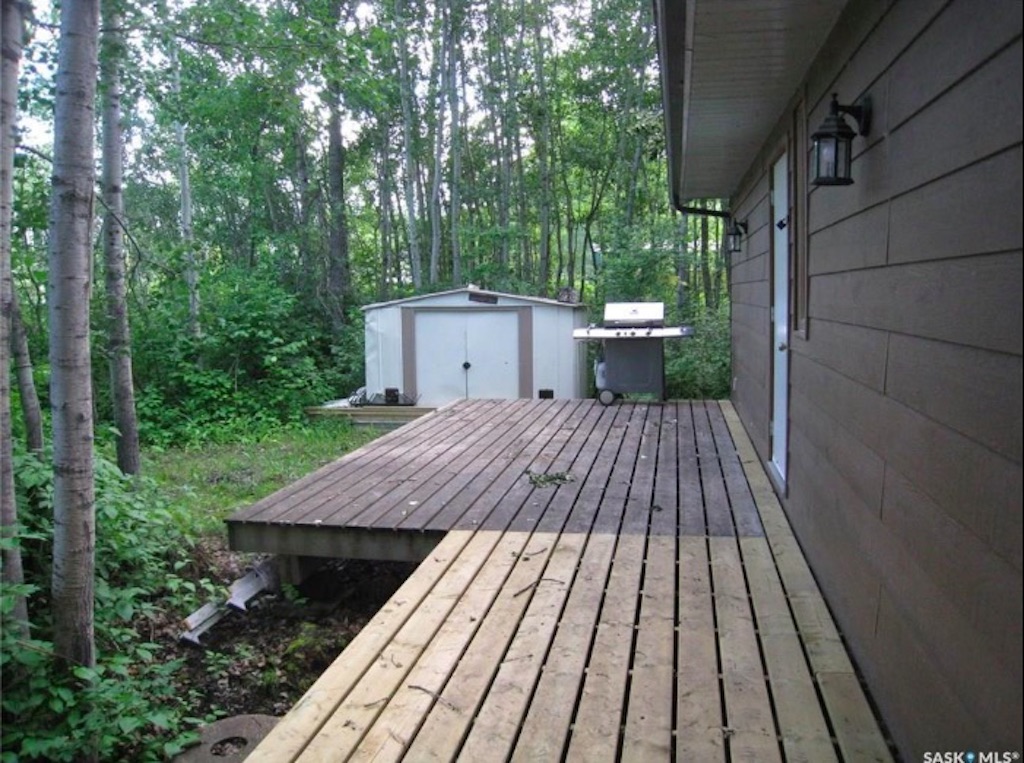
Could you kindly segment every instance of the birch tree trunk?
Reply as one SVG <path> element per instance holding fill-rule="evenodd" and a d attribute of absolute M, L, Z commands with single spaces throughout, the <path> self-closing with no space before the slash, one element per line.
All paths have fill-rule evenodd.
<path fill-rule="evenodd" d="M 403 187 L 406 209 L 406 221 L 411 275 L 414 288 L 418 290 L 422 285 L 422 262 L 419 243 L 415 187 L 416 167 L 413 150 L 413 134 L 415 129 L 412 105 L 414 97 L 409 68 L 404 0 L 395 0 L 395 19 L 398 37 L 399 86 L 402 116 L 403 169 L 404 179 Z"/>
<path fill-rule="evenodd" d="M 552 199 L 552 185 L 550 161 L 552 107 L 548 95 L 544 71 L 545 63 L 544 38 L 542 33 L 543 19 L 540 9 L 536 9 L 534 33 L 535 53 L 535 74 L 538 93 L 538 101 L 542 110 L 540 130 L 537 148 L 540 178 L 539 220 L 540 224 L 539 245 L 539 269 L 537 285 L 539 295 L 543 297 L 547 296 L 550 279 L 551 262 L 550 251 L 550 227 Z"/>
<path fill-rule="evenodd" d="M 124 474 L 138 475 L 141 467 L 138 428 L 135 405 L 130 330 L 127 308 L 127 293 L 125 277 L 123 175 L 120 68 L 124 53 L 120 0 L 103 0 L 104 31 L 102 41 L 101 89 L 103 106 L 102 179 L 101 183 L 105 210 L 103 239 L 109 359 L 113 410 L 117 433 L 116 446 L 118 466 Z"/>
<path fill-rule="evenodd" d="M 13 204 L 13 179 L 18 77 L 22 48 L 22 5 L 16 0 L 3 0 L 0 45 L 2 49 L 2 69 L 0 73 L 0 533 L 5 539 L 16 537 L 18 518 L 15 496 L 12 456 L 13 446 L 11 425 L 9 355 L 14 299 L 11 265 L 11 244 Z M 23 568 L 20 547 L 4 548 L 2 555 L 2 581 L 5 586 L 20 585 L 23 581 Z M 21 594 L 14 596 L 14 606 L 10 616 L 19 635 L 24 638 L 29 636 L 26 598 Z"/>
<path fill-rule="evenodd" d="M 11 347 L 26 433 L 26 446 L 28 451 L 41 456 L 44 448 L 43 420 L 41 407 L 34 379 L 32 362 L 28 344 L 27 334 L 22 320 L 18 296 L 12 287 L 11 302 Z"/>
<path fill-rule="evenodd" d="M 329 224 L 327 278 L 326 289 L 333 329 L 337 332 L 344 328 L 346 301 L 349 285 L 348 235 L 344 193 L 345 151 L 342 141 L 340 108 L 338 102 L 340 96 L 337 88 L 331 86 L 328 131 L 328 187 L 330 218 Z"/>
<path fill-rule="evenodd" d="M 62 6 L 54 121 L 54 160 L 49 253 L 49 297 L 51 388 L 54 447 L 54 535 L 52 589 L 55 652 L 68 665 L 95 665 L 93 617 L 95 522 L 93 463 L 93 416 L 89 329 L 91 242 L 95 174 L 93 165 L 94 105 L 96 83 L 99 0 L 78 0 Z"/>
<path fill-rule="evenodd" d="M 326 288 L 328 307 L 334 331 L 339 333 L 344 328 L 346 304 L 349 293 L 350 279 L 348 228 L 345 201 L 345 173 L 346 157 L 341 125 L 341 107 L 342 87 L 334 75 L 328 75 L 327 92 L 329 116 L 328 121 L 328 194 L 329 216 L 328 254 Z M 340 22 L 342 14 L 342 3 L 336 0 L 331 17 L 336 22 Z"/>
<path fill-rule="evenodd" d="M 462 284 L 461 267 L 460 227 L 462 167 L 461 122 L 459 103 L 459 76 L 461 11 L 458 7 L 458 0 L 450 0 L 449 25 L 447 42 L 449 75 L 448 80 L 448 97 L 451 123 L 450 136 L 451 169 L 450 182 L 450 230 L 452 273 L 451 281 L 455 287 Z"/>
<path fill-rule="evenodd" d="M 189 165 L 189 154 L 186 136 L 186 125 L 179 121 L 174 121 L 174 130 L 179 162 L 178 169 L 180 192 L 180 227 L 182 243 L 184 248 L 185 280 L 188 293 L 189 309 L 188 333 L 192 338 L 201 336 L 199 281 L 198 266 L 194 245 L 193 224 L 193 209 Z M 181 88 L 177 49 L 177 43 L 172 40 L 170 53 L 172 72 L 172 92 L 179 95 Z"/>
<path fill-rule="evenodd" d="M 381 269 L 378 295 L 381 301 L 387 300 L 390 296 L 391 284 L 394 269 L 393 264 L 393 242 L 391 202 L 392 198 L 391 181 L 391 169 L 388 161 L 389 157 L 386 124 L 381 130 L 383 137 L 380 142 L 380 148 L 376 162 L 380 212 L 378 217 L 379 247 L 381 254 Z"/>
<path fill-rule="evenodd" d="M 704 301 L 705 308 L 710 307 L 712 298 L 712 289 L 710 265 L 710 250 L 709 219 L 709 215 L 701 215 L 700 222 L 700 270 Z"/>
<path fill-rule="evenodd" d="M 441 193 L 444 134 L 444 109 L 442 105 L 447 91 L 448 68 L 445 63 L 445 56 L 447 52 L 447 44 L 435 44 L 436 77 L 440 82 L 436 91 L 437 108 L 435 109 L 433 155 L 433 169 L 431 178 L 430 201 L 431 245 L 429 269 L 429 281 L 432 285 L 437 282 L 439 275 L 441 240 Z"/>
<path fill-rule="evenodd" d="M 673 239 L 675 249 L 676 283 L 676 307 L 681 317 L 685 317 L 687 305 L 687 289 L 688 275 L 687 258 L 689 234 L 689 219 L 687 213 L 681 213 L 677 219 L 677 231 Z"/>

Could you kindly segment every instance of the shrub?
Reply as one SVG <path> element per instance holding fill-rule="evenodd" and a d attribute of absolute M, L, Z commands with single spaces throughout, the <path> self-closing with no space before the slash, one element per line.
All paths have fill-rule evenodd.
<path fill-rule="evenodd" d="M 26 584 L 17 590 L 6 587 L 0 600 L 3 628 L 0 637 L 0 670 L 3 682 L 2 760 L 74 761 L 94 756 L 102 760 L 160 760 L 178 753 L 194 737 L 193 730 L 203 719 L 191 718 L 173 678 L 181 662 L 162 654 L 167 647 L 152 642 L 150 634 L 163 610 L 185 611 L 197 600 L 195 583 L 190 590 L 172 570 L 192 545 L 183 517 L 161 499 L 152 483 L 123 477 L 115 465 L 100 456 L 96 460 L 96 518 L 95 633 L 98 658 L 96 668 L 78 667 L 70 671 L 60 667 L 52 651 L 52 631 L 47 598 L 52 542 L 52 470 L 35 456 L 18 453 L 14 462 L 21 526 L 18 537 L 26 557 Z M 16 592 L 28 596 L 32 637 L 25 641 L 9 622 Z"/>
<path fill-rule="evenodd" d="M 670 398 L 683 399 L 724 399 L 729 397 L 731 385 L 731 363 L 730 320 L 728 307 L 724 306 L 716 310 L 698 313 L 688 324 L 694 327 L 694 335 L 688 339 L 666 342 L 666 377 L 667 393 Z"/>

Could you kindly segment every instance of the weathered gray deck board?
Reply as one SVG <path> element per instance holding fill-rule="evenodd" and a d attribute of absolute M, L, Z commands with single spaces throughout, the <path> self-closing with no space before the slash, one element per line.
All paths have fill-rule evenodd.
<path fill-rule="evenodd" d="M 335 462 L 228 518 L 231 547 L 241 550 L 342 557 L 420 558 L 450 529 L 534 529 L 538 522 L 551 523 L 563 510 L 572 524 L 604 531 L 643 532 L 651 522 L 659 533 L 707 534 L 715 536 L 760 535 L 764 532 L 717 406 L 703 403 L 623 404 L 607 410 L 594 401 L 464 401 L 430 414 Z M 607 512 L 610 502 L 625 501 L 621 511 Z M 593 468 L 601 479 L 589 478 Z M 719 453 L 719 439 L 727 442 Z"/>

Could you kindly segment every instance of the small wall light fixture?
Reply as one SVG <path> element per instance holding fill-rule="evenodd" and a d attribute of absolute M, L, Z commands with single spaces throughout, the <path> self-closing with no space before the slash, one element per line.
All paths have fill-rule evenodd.
<path fill-rule="evenodd" d="M 733 219 L 726 233 L 726 247 L 728 252 L 733 253 L 739 253 L 742 249 L 742 241 L 748 230 L 748 223 L 742 222 Z"/>
<path fill-rule="evenodd" d="M 848 106 L 839 104 L 837 94 L 833 93 L 829 113 L 819 128 L 812 136 L 812 184 L 817 185 L 849 185 L 854 182 L 851 175 L 852 154 L 851 145 L 857 134 L 868 135 L 871 124 L 871 103 L 870 96 L 865 96 L 855 104 Z M 857 122 L 857 133 L 848 124 L 842 114 L 848 114 Z"/>

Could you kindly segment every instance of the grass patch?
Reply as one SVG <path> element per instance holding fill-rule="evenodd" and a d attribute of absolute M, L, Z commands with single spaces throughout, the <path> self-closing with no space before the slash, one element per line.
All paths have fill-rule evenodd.
<path fill-rule="evenodd" d="M 373 428 L 357 427 L 346 421 L 334 419 L 322 419 L 300 426 L 281 429 L 251 442 L 220 444 L 150 451 L 144 454 L 143 473 L 152 478 L 168 501 L 182 507 L 194 522 L 194 530 L 202 534 L 222 531 L 222 521 L 234 511 L 256 501 L 380 436 L 383 431 Z"/>

